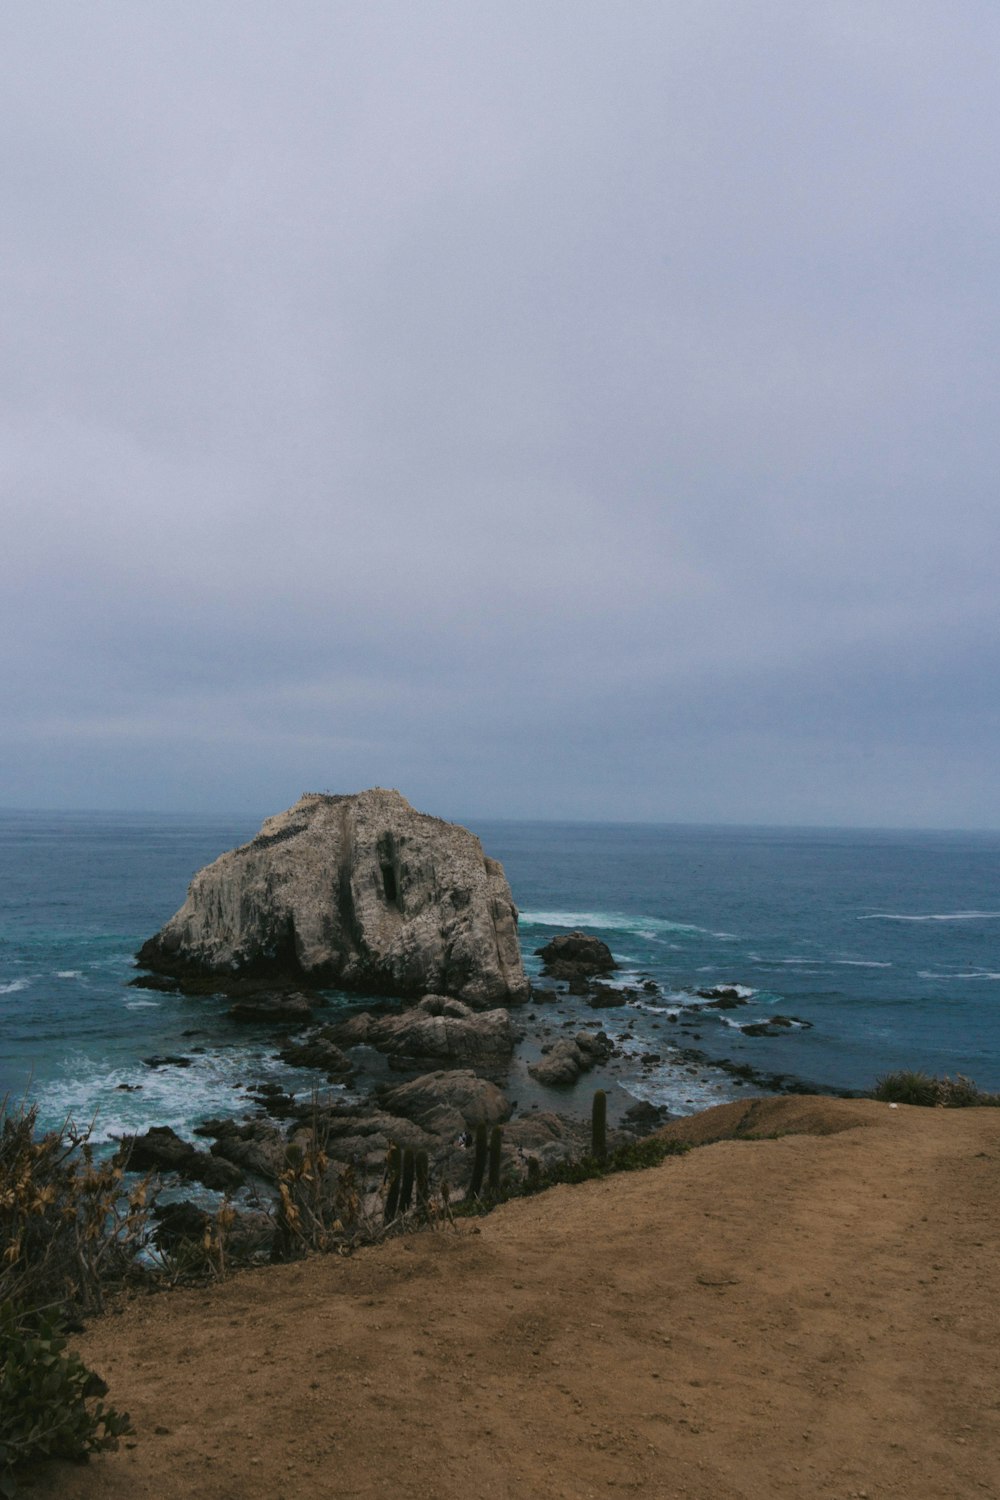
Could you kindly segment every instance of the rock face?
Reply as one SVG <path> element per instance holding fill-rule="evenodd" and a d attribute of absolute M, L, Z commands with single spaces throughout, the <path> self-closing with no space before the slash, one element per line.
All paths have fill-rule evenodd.
<path fill-rule="evenodd" d="M 416 812 L 397 791 L 375 789 L 352 795 L 307 794 L 289 811 L 268 819 L 252 842 L 223 855 L 196 875 L 183 908 L 138 951 L 139 965 L 184 980 L 218 976 L 220 988 L 247 975 L 407 997 L 433 993 L 458 997 L 477 1009 L 526 1001 L 529 993 L 517 939 L 517 913 L 501 864 L 485 856 L 478 838 L 462 827 Z"/>
<path fill-rule="evenodd" d="M 143 1136 L 123 1138 L 123 1144 L 128 1150 L 128 1166 L 135 1171 L 177 1172 L 183 1179 L 197 1181 L 214 1190 L 231 1191 L 243 1184 L 244 1176 L 237 1166 L 216 1156 L 201 1152 L 183 1140 L 168 1126 L 149 1128 Z"/>
<path fill-rule="evenodd" d="M 528 1072 L 540 1082 L 550 1085 L 563 1086 L 575 1083 L 581 1073 L 589 1071 L 599 1062 L 611 1055 L 612 1048 L 608 1037 L 602 1031 L 596 1034 L 581 1031 L 572 1039 L 562 1038 L 543 1051 L 544 1055 L 536 1064 L 529 1065 Z"/>
<path fill-rule="evenodd" d="M 482 1123 L 490 1126 L 504 1122 L 511 1116 L 511 1105 L 497 1086 L 467 1070 L 444 1070 L 423 1076 L 393 1088 L 379 1091 L 379 1101 L 383 1109 L 393 1115 L 409 1119 L 433 1135 L 451 1138 Z"/>
<path fill-rule="evenodd" d="M 514 1047 L 515 1033 L 507 1010 L 500 1008 L 478 1013 L 460 1001 L 438 995 L 427 995 L 416 1006 L 397 1015 L 375 1016 L 366 1013 L 353 1017 L 341 1026 L 328 1028 L 330 1037 L 342 1047 L 364 1042 L 392 1058 L 415 1062 L 432 1062 L 445 1067 L 477 1067 L 489 1070 L 503 1069 L 509 1064 Z"/>
<path fill-rule="evenodd" d="M 588 978 L 594 975 L 611 972 L 617 967 L 610 950 L 604 942 L 592 935 L 577 931 L 566 934 L 558 935 L 536 951 L 543 959 L 543 973 L 554 978 L 567 980 Z"/>

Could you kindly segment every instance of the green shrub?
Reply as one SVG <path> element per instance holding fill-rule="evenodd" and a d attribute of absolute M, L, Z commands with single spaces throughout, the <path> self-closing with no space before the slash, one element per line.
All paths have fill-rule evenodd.
<path fill-rule="evenodd" d="M 877 1078 L 873 1093 L 875 1099 L 885 1102 L 902 1103 L 916 1106 L 957 1108 L 977 1106 L 1000 1106 L 1000 1096 L 981 1091 L 973 1081 L 963 1076 L 937 1078 L 919 1071 L 901 1070 Z"/>
<path fill-rule="evenodd" d="M 876 1078 L 874 1097 L 884 1102 L 902 1103 L 921 1106 L 933 1106 L 939 1103 L 937 1080 L 926 1074 L 918 1071 L 903 1070 Z"/>
<path fill-rule="evenodd" d="M 56 1316 L 39 1312 L 19 1313 L 11 1301 L 0 1304 L 0 1473 L 0 1495 L 8 1500 L 17 1493 L 16 1468 L 29 1460 L 56 1458 L 81 1461 L 94 1452 L 117 1448 L 121 1436 L 132 1432 L 128 1414 L 119 1413 L 98 1399 L 106 1391 L 102 1381 L 86 1369 L 76 1353 L 68 1353 Z"/>

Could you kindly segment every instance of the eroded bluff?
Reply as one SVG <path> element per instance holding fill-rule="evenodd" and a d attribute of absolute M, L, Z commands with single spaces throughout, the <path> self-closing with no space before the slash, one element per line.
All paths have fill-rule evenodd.
<path fill-rule="evenodd" d="M 267 819 L 254 840 L 219 857 L 195 876 L 182 909 L 137 953 L 140 965 L 182 980 L 218 976 L 222 981 L 259 976 L 262 981 L 290 980 L 396 996 L 451 995 L 479 1008 L 525 1001 L 529 992 L 517 938 L 517 911 L 501 864 L 485 856 L 479 840 L 467 829 L 415 811 L 396 790 L 374 789 L 351 795 L 305 794 L 291 810 Z"/>

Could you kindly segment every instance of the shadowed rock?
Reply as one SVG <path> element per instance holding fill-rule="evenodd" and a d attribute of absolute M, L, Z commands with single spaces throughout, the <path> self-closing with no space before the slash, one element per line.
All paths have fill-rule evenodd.
<path fill-rule="evenodd" d="M 220 1191 L 231 1191 L 244 1184 L 243 1174 L 237 1166 L 200 1151 L 182 1139 L 168 1126 L 153 1126 L 142 1136 L 123 1138 L 123 1145 L 128 1151 L 129 1170 L 140 1171 L 175 1172 L 184 1180 L 201 1182 L 207 1187 Z"/>
<path fill-rule="evenodd" d="M 610 950 L 606 944 L 595 936 L 578 931 L 565 934 L 560 934 L 536 951 L 543 960 L 543 973 L 556 979 L 573 980 L 583 980 L 597 974 L 609 973 L 617 967 Z"/>
<path fill-rule="evenodd" d="M 427 995 L 413 1008 L 394 1015 L 378 1016 L 363 1013 L 329 1029 L 328 1035 L 342 1047 L 364 1042 L 392 1058 L 417 1063 L 427 1061 L 447 1066 L 483 1068 L 489 1070 L 503 1069 L 510 1062 L 516 1038 L 508 1011 L 500 1008 L 478 1013 L 460 1001 L 439 995 Z"/>
<path fill-rule="evenodd" d="M 221 988 L 250 976 L 408 997 L 432 993 L 459 997 L 478 1009 L 526 1001 L 529 992 L 517 939 L 517 914 L 501 864 L 485 856 L 478 838 L 462 827 L 416 812 L 397 791 L 376 789 L 348 796 L 307 794 L 290 810 L 267 820 L 255 840 L 222 856 L 195 876 L 182 909 L 138 951 L 140 965 L 182 980 L 218 978 Z"/>
<path fill-rule="evenodd" d="M 315 1002 L 311 997 L 298 993 L 278 993 L 263 993 L 255 998 L 236 1001 L 227 1011 L 227 1016 L 233 1020 L 284 1025 L 298 1025 L 312 1018 Z"/>

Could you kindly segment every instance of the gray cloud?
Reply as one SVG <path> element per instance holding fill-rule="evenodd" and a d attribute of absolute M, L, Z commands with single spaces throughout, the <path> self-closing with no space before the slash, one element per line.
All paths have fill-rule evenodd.
<path fill-rule="evenodd" d="M 1000 140 L 993 73 L 1000 19 L 976 3 L 742 7 L 726 3 L 290 4 L 70 5 L 52 1 L 0 19 L 5 352 L 0 378 L 0 488 L 5 556 L 0 643 L 0 804 L 274 809 L 306 787 L 391 783 L 443 813 L 1000 825 L 1000 777 L 995 769 L 998 317 L 993 193 Z"/>

